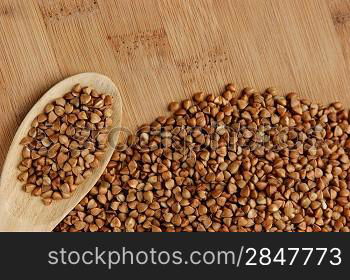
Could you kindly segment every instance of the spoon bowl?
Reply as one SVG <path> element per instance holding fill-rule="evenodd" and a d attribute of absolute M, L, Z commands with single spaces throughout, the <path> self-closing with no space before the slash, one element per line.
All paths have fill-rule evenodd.
<path fill-rule="evenodd" d="M 110 141 L 98 168 L 94 168 L 90 177 L 86 179 L 79 185 L 70 198 L 57 201 L 53 201 L 51 205 L 45 206 L 39 197 L 35 197 L 23 191 L 23 185 L 25 184 L 17 179 L 19 172 L 17 168 L 22 158 L 21 154 L 23 146 L 19 143 L 27 134 L 35 117 L 43 112 L 44 107 L 49 103 L 69 92 L 77 84 L 84 86 L 89 86 L 95 89 L 99 92 L 113 96 L 113 112 L 112 119 L 114 128 L 120 127 L 122 111 L 122 102 L 119 90 L 109 78 L 103 75 L 96 73 L 82 73 L 67 78 L 58 83 L 46 92 L 32 108 L 22 122 L 15 135 L 4 163 L 0 181 L 0 231 L 52 231 L 57 224 L 72 210 L 91 189 L 96 183 L 105 169 L 114 151 L 114 148 L 111 142 L 116 143 L 119 133 L 119 129 L 111 129 L 109 137 Z"/>

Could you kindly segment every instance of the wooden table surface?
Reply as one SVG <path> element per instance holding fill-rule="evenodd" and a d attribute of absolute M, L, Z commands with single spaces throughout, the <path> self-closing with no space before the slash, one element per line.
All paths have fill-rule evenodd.
<path fill-rule="evenodd" d="M 166 113 L 166 105 L 173 100 L 180 100 L 197 91 L 218 93 L 227 82 L 234 82 L 240 87 L 252 85 L 260 89 L 273 85 L 284 91 L 297 91 L 303 96 L 319 102 L 342 101 L 350 106 L 350 0 L 193 0 L 189 1 L 169 0 L 0 0 L 0 170 L 12 139 L 21 121 L 32 106 L 45 91 L 58 81 L 73 74 L 90 71 L 104 74 L 112 78 L 121 90 L 124 105 L 123 125 L 130 129 Z"/>

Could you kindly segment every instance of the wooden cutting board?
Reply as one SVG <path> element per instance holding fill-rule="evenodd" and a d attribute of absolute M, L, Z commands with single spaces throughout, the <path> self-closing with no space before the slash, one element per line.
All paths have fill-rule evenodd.
<path fill-rule="evenodd" d="M 261 89 L 276 85 L 282 92 L 295 91 L 317 102 L 343 101 L 350 107 L 350 44 L 348 39 L 350 34 L 350 1 L 304 0 L 193 0 L 189 1 L 171 0 L 30 0 L 0 0 L 0 9 L 0 169 L 16 130 L 25 115 L 44 92 L 59 80 L 76 73 L 89 71 L 98 72 L 111 77 L 121 90 L 124 105 L 123 127 L 132 130 L 142 123 L 151 121 L 157 116 L 166 114 L 166 107 L 170 101 L 182 99 L 197 91 L 217 94 L 227 82 L 234 82 L 241 88 L 249 84 Z"/>

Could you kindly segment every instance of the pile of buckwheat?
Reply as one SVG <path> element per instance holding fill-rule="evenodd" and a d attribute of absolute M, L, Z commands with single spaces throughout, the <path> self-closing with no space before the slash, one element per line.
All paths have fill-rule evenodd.
<path fill-rule="evenodd" d="M 276 88 L 269 88 L 263 93 L 259 93 L 252 88 L 245 88 L 238 97 L 234 86 L 230 83 L 221 96 L 195 94 L 192 100 L 170 103 L 169 110 L 174 114 L 169 117 L 159 117 L 151 124 L 141 126 L 135 135 L 130 136 L 126 144 L 118 146 L 104 174 L 90 192 L 57 227 L 54 231 L 77 231 L 178 232 L 183 231 L 236 232 L 288 231 L 325 232 L 336 231 L 349 232 L 350 222 L 350 183 L 349 166 L 350 136 L 349 113 L 338 101 L 325 107 L 297 97 L 293 92 L 284 97 L 277 95 Z"/>
<path fill-rule="evenodd" d="M 77 84 L 69 93 L 51 103 L 46 105 L 43 113 L 39 114 L 33 121 L 27 136 L 23 138 L 20 144 L 24 145 L 22 152 L 22 160 L 18 168 L 21 172 L 17 179 L 24 182 L 23 190 L 34 196 L 40 196 L 45 205 L 51 204 L 53 200 L 59 200 L 63 198 L 70 198 L 76 187 L 92 174 L 92 170 L 99 166 L 99 162 L 103 157 L 108 144 L 108 134 L 112 124 L 112 96 L 101 94 L 88 86 L 83 88 Z"/>

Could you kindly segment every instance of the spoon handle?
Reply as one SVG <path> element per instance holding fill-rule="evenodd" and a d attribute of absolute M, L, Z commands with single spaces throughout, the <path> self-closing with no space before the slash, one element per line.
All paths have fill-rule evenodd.
<path fill-rule="evenodd" d="M 31 219 L 26 218 L 26 220 L 17 215 L 20 214 L 16 210 L 16 205 L 10 205 L 10 200 L 6 198 L 3 194 L 0 187 L 0 211 L 1 215 L 0 222 L 0 232 L 26 232 L 49 231 L 50 225 L 39 224 L 36 217 L 32 216 Z"/>

